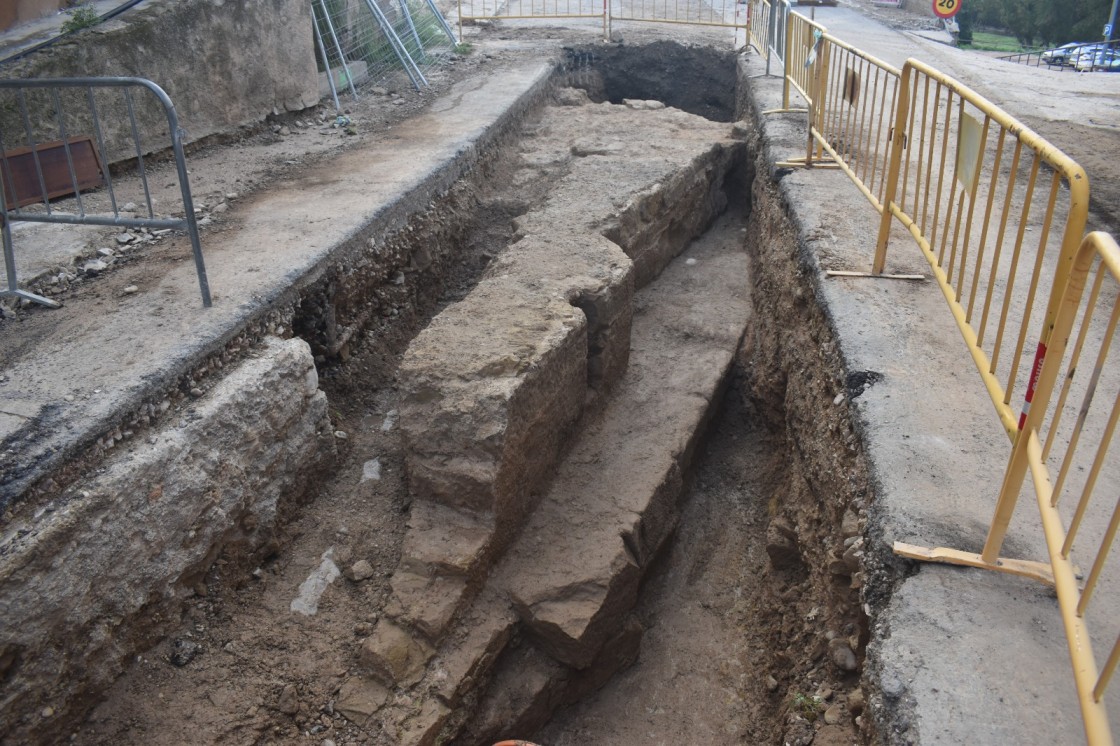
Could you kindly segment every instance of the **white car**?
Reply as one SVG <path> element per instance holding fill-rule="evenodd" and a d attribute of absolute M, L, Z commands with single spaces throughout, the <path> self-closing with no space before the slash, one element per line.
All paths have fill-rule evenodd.
<path fill-rule="evenodd" d="M 1099 44 L 1093 44 L 1091 45 L 1084 45 L 1078 50 L 1070 55 L 1068 64 L 1080 71 L 1091 70 L 1093 59 L 1104 50 L 1104 46 Z"/>
<path fill-rule="evenodd" d="M 1080 51 L 1083 44 L 1075 42 L 1065 44 L 1059 47 L 1045 51 L 1041 55 L 1041 60 L 1047 64 L 1056 65 L 1063 65 L 1070 64 L 1070 59 L 1072 55 Z"/>
<path fill-rule="evenodd" d="M 1107 68 L 1116 57 L 1118 52 L 1102 45 L 1090 53 L 1082 53 L 1074 64 L 1075 69 L 1079 71 L 1089 71 L 1102 68 Z"/>

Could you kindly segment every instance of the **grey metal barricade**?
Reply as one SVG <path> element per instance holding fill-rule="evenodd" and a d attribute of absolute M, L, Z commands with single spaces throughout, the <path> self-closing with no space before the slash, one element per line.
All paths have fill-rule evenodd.
<path fill-rule="evenodd" d="M 7 288 L 0 291 L 0 298 L 13 296 L 51 307 L 59 307 L 58 302 L 18 288 L 11 225 L 13 221 L 185 231 L 190 239 L 203 305 L 212 306 L 183 150 L 184 133 L 170 97 L 151 80 L 128 77 L 75 78 L 0 80 L 0 229 L 3 241 Z M 156 216 L 145 158 L 167 150 L 168 145 L 173 153 L 184 215 L 180 217 Z M 143 212 L 122 210 L 120 185 L 114 182 L 108 163 L 136 160 L 136 199 L 143 201 Z M 55 200 L 73 200 L 73 209 L 61 209 Z M 141 100 L 132 93 L 138 89 L 152 95 Z"/>

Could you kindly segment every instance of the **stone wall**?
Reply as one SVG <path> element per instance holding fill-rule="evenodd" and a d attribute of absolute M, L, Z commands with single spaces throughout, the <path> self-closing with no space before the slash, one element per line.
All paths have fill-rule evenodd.
<path fill-rule="evenodd" d="M 132 76 L 150 79 L 169 93 L 189 142 L 258 122 L 270 114 L 301 110 L 318 103 L 317 74 L 308 0 L 276 0 L 266 3 L 232 2 L 225 0 L 151 0 L 111 20 L 0 68 L 0 77 Z M 135 155 L 128 130 L 128 114 L 121 99 L 98 101 L 99 113 L 106 140 L 106 160 L 112 163 Z M 144 149 L 152 153 L 169 146 L 167 121 L 148 93 L 136 96 Z M 64 100 L 70 134 L 92 133 L 82 100 Z M 44 97 L 29 100 L 32 119 L 53 121 L 51 103 Z M 0 106 L 0 126 L 7 133 L 24 131 L 3 119 L 16 113 L 12 106 Z"/>

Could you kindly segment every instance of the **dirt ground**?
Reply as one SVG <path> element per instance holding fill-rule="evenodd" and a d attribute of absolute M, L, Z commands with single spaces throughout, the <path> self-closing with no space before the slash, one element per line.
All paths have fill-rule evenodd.
<path fill-rule="evenodd" d="M 322 370 L 336 428 L 346 434 L 337 473 L 282 532 L 269 559 L 258 567 L 242 568 L 235 558 L 221 558 L 197 589 L 177 634 L 140 656 L 85 722 L 74 727 L 71 742 L 79 744 L 284 743 L 381 744 L 384 736 L 360 731 L 333 708 L 333 697 L 353 662 L 357 643 L 376 624 L 388 595 L 388 577 L 397 563 L 408 510 L 395 410 L 394 367 L 407 333 L 392 348 L 359 344 L 346 365 Z M 769 502 L 787 467 L 774 453 L 775 435 L 748 418 L 735 395 L 709 440 L 674 547 L 645 590 L 639 613 L 648 631 L 641 661 L 594 697 L 568 711 L 539 736 L 543 743 L 774 743 L 807 720 L 826 719 L 814 743 L 849 744 L 859 737 L 851 725 L 853 681 L 802 670 L 795 680 L 773 678 L 773 648 L 815 644 L 804 636 L 805 622 L 772 618 L 773 599 L 799 593 L 801 581 L 790 577 L 780 587 L 758 583 L 770 563 L 766 550 Z M 384 137 L 466 74 L 533 50 L 487 52 L 479 50 L 458 60 L 422 95 L 400 86 L 346 105 L 355 135 L 329 126 L 334 107 L 296 114 L 194 149 L 188 157 L 195 196 L 210 221 L 203 233 L 237 229 L 217 206 L 235 202 L 367 137 Z M 161 263 L 180 261 L 189 249 L 182 238 L 151 242 L 119 259 L 109 271 L 91 279 L 77 277 L 54 296 L 68 305 L 61 313 L 33 309 L 7 310 L 0 318 L 0 357 L 15 355 L 46 326 L 74 325 L 131 286 L 149 282 Z M 1080 161 L 1094 179 L 1094 206 L 1111 229 L 1116 230 L 1120 190 L 1115 157 L 1120 131 L 1114 122 L 1091 127 L 1040 120 L 1027 122 Z M 331 548 L 341 568 L 366 560 L 374 572 L 362 580 L 340 578 L 311 618 L 289 612 L 292 593 Z M 452 300 L 505 238 L 498 226 L 506 200 L 527 198 L 496 191 L 478 197 L 499 218 L 479 231 L 444 300 Z M 920 28 L 926 16 L 913 11 L 901 22 L 865 0 L 850 0 L 870 15 Z M 518 34 L 495 29 L 488 34 L 516 38 Z M 688 731 L 675 715 L 688 711 Z M 103 237 L 89 239 L 93 252 Z M 833 704 L 841 714 L 829 720 Z"/>

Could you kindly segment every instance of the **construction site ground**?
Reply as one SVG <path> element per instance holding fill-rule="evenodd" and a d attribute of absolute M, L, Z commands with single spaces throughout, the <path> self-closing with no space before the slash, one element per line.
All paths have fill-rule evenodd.
<path fill-rule="evenodd" d="M 878 217 L 841 173 L 795 172 L 756 192 L 750 229 L 776 224 L 781 200 L 792 214 L 789 242 L 810 248 L 806 285 L 768 288 L 792 302 L 820 307 L 807 318 L 836 336 L 822 344 L 818 328 L 756 330 L 755 350 L 777 348 L 790 335 L 809 358 L 840 355 L 844 388 L 806 392 L 836 407 L 818 415 L 825 424 L 845 421 L 851 405 L 875 490 L 875 505 L 860 505 L 869 564 L 862 609 L 854 599 L 819 608 L 797 568 L 774 568 L 769 529 L 775 495 L 798 491 L 791 473 L 803 459 L 826 471 L 829 457 L 790 453 L 788 427 L 809 427 L 810 412 L 779 425 L 758 394 L 778 387 L 765 366 L 740 370 L 730 382 L 686 487 L 680 527 L 644 587 L 635 613 L 646 631 L 637 661 L 595 693 L 557 715 L 536 737 L 542 744 L 779 743 L 1077 743 L 1083 738 L 1057 607 L 1049 590 L 1020 579 L 942 567 L 911 568 L 889 558 L 892 540 L 976 547 L 988 521 L 1007 452 L 1003 433 L 934 285 L 824 279 L 823 268 L 857 268 L 869 262 Z M 169 387 L 182 390 L 171 416 L 189 419 L 191 398 L 205 395 L 208 385 L 193 369 L 250 322 L 287 337 L 286 319 L 266 315 L 312 281 L 334 247 L 352 240 L 373 219 L 400 225 L 463 174 L 455 159 L 479 146 L 499 120 L 531 138 L 535 122 L 505 123 L 506 112 L 545 80 L 564 45 L 596 45 L 594 24 L 546 27 L 503 22 L 469 30 L 471 47 L 422 95 L 400 85 L 344 105 L 353 129 L 330 127 L 336 113 L 328 105 L 194 148 L 189 157 L 192 188 L 207 220 L 202 235 L 216 306 L 201 309 L 185 238 L 137 238 L 118 244 L 113 233 L 91 229 L 29 229 L 18 244 L 45 248 L 18 252 L 20 278 L 49 278 L 108 244 L 117 256 L 107 272 L 72 275 L 54 286 L 63 309 L 9 308 L 0 319 L 0 438 L 49 411 L 48 425 L 0 455 L 10 487 L 76 459 L 91 473 L 139 430 L 91 451 L 120 412 Z M 445 286 L 385 305 L 366 333 L 317 360 L 339 458 L 335 469 L 282 528 L 262 564 L 250 567 L 219 559 L 200 580 L 170 634 L 136 657 L 83 720 L 64 725 L 73 743 L 266 743 L 392 744 L 391 735 L 357 726 L 332 705 L 355 666 L 356 650 L 384 613 L 408 520 L 409 503 L 398 417 L 397 363 L 407 344 L 432 314 L 463 296 L 495 257 L 510 202 L 546 199 L 512 180 L 519 166 L 516 153 L 498 159 L 472 199 L 493 213 L 453 263 Z M 910 15 L 891 28 L 889 11 L 856 1 L 814 11 L 830 32 L 896 65 L 916 56 L 964 81 L 1074 157 L 1089 173 L 1093 197 L 1090 228 L 1120 230 L 1120 75 L 1086 75 L 1019 67 L 916 37 Z M 372 572 L 334 581 L 311 618 L 292 614 L 290 604 L 332 546 L 340 568 L 367 561 Z M 733 49 L 731 32 L 620 25 L 615 30 L 627 47 L 661 39 Z M 764 119 L 761 148 L 771 163 L 803 152 L 804 120 L 795 114 Z M 777 108 L 781 84 L 750 51 L 753 108 Z M 830 640 L 856 638 L 862 672 L 827 663 Z M 918 251 L 899 239 L 891 252 L 892 271 L 925 273 Z M 1010 543 L 1014 552 L 1039 557 L 1046 552 L 1021 518 Z M 777 253 L 778 235 L 753 235 L 758 262 L 801 261 Z M 5 506 L 4 526 L 24 519 L 42 506 L 34 498 Z M 927 394 L 945 378 L 957 386 L 950 405 Z M 780 301 L 761 301 L 754 285 L 754 314 L 784 311 Z M 746 235 L 735 215 L 714 229 Z M 64 708 L 45 696 L 41 718 Z M 157 200 L 173 200 L 156 171 Z M 880 714 L 874 726 L 861 716 L 871 706 Z"/>

